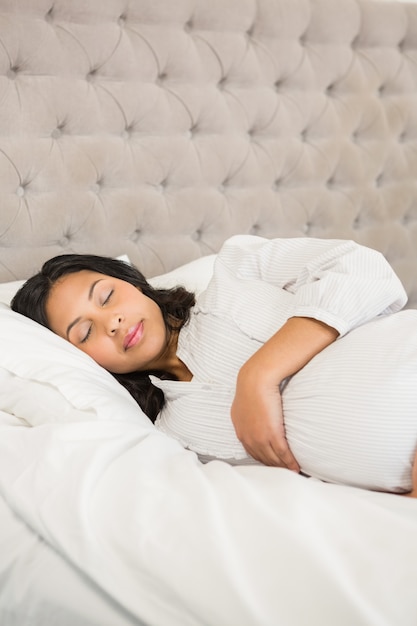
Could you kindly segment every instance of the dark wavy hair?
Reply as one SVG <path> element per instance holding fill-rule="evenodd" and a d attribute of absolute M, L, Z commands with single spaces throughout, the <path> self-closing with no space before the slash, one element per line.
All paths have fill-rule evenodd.
<path fill-rule="evenodd" d="M 12 310 L 29 318 L 50 329 L 46 311 L 46 305 L 51 289 L 59 279 L 69 274 L 87 270 L 99 273 L 123 280 L 141 289 L 144 295 L 150 298 L 159 306 L 168 332 L 178 331 L 189 320 L 191 307 L 195 304 L 195 295 L 181 286 L 170 289 L 154 289 L 137 268 L 123 261 L 107 257 L 88 254 L 64 254 L 52 258 L 44 263 L 39 273 L 29 278 L 17 292 L 11 302 Z M 173 375 L 167 371 L 153 370 L 145 372 L 134 372 L 122 374 L 111 373 L 129 392 L 152 422 L 154 422 L 165 401 L 163 391 L 151 384 L 149 373 L 163 379 L 176 379 Z"/>

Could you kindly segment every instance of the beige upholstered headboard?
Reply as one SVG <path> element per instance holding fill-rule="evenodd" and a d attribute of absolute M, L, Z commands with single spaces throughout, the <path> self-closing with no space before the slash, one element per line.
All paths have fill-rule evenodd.
<path fill-rule="evenodd" d="M 69 251 L 116 255 L 125 253 L 149 276 L 167 271 L 185 262 L 217 251 L 225 238 L 235 233 L 254 233 L 264 236 L 307 236 L 351 238 L 382 251 L 404 281 L 414 307 L 417 303 L 417 5 L 357 0 L 0 0 L 0 281 L 29 277 L 48 257 Z"/>

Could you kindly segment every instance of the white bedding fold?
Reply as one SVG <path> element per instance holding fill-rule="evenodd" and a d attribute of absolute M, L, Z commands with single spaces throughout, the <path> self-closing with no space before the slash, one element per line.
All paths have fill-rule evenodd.
<path fill-rule="evenodd" d="M 293 626 L 333 624 L 340 626 L 414 626 L 417 622 L 417 541 L 417 502 L 400 496 L 373 493 L 312 481 L 283 470 L 261 467 L 232 467 L 217 461 L 202 466 L 194 455 L 161 434 L 139 424 L 102 420 L 59 424 L 47 424 L 33 428 L 4 425 L 0 429 L 0 488 L 9 503 L 41 536 L 133 614 L 149 625 L 190 626 L 261 626 Z"/>

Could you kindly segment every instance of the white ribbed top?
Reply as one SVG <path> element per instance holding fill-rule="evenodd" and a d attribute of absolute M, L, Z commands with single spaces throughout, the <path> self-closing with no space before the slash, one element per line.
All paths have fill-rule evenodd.
<path fill-rule="evenodd" d="M 258 237 L 238 236 L 225 243 L 216 260 L 213 277 L 207 289 L 199 298 L 188 325 L 180 332 L 178 354 L 194 375 L 192 382 L 164 381 L 152 377 L 153 382 L 164 391 L 167 402 L 155 425 L 204 459 L 219 458 L 232 463 L 253 462 L 237 439 L 230 416 L 237 372 L 246 359 L 292 315 L 314 317 L 338 329 L 341 337 L 294 376 L 283 391 L 284 416 L 289 444 L 304 471 L 318 478 L 377 489 L 406 489 L 410 487 L 411 464 L 417 438 L 417 310 L 390 315 L 404 307 L 406 297 L 403 287 L 381 254 L 348 241 L 316 240 L 311 238 L 266 240 Z"/>

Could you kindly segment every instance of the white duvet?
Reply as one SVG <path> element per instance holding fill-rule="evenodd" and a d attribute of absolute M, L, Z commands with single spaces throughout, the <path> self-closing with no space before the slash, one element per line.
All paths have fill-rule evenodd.
<path fill-rule="evenodd" d="M 417 508 L 414 501 L 398 496 L 373 494 L 311 481 L 285 471 L 258 467 L 232 468 L 218 461 L 201 467 L 193 456 L 154 432 L 145 434 L 140 424 L 106 421 L 93 421 L 1 430 L 0 459 L 1 488 L 12 507 L 53 547 L 90 577 L 115 600 L 147 624 L 179 626 L 208 624 L 213 626 L 337 624 L 341 626 L 389 625 L 414 626 L 417 622 L 417 541 Z"/>
<path fill-rule="evenodd" d="M 99 612 L 97 626 L 144 623 L 153 626 L 416 626 L 417 622 L 417 500 L 322 483 L 280 469 L 261 467 L 232 467 L 217 461 L 202 465 L 194 455 L 153 427 L 128 394 L 109 374 L 71 345 L 0 304 L 0 492 L 13 512 L 107 599 L 110 607 L 105 621 Z M 0 593 L 0 611 L 14 594 L 7 598 Z"/>

